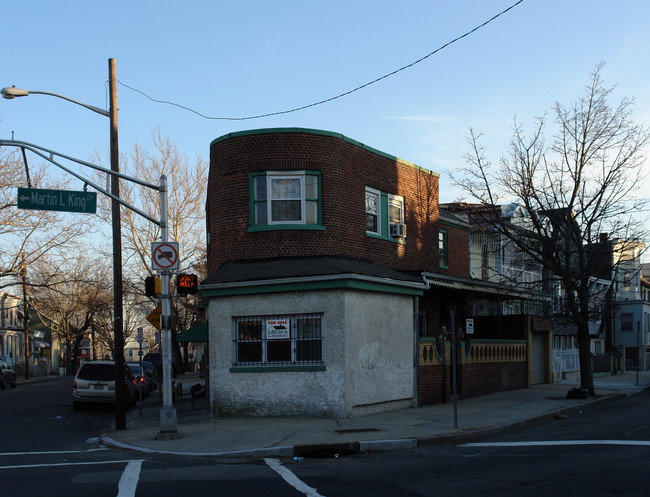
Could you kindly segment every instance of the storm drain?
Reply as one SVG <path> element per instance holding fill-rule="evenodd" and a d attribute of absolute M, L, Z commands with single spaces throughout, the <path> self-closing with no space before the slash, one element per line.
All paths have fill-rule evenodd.
<path fill-rule="evenodd" d="M 332 444 L 323 444 L 299 446 L 294 447 L 294 456 L 301 458 L 336 458 L 360 453 L 358 442 L 350 442 L 352 443 Z"/>
<path fill-rule="evenodd" d="M 355 429 L 343 429 L 335 430 L 334 429 L 335 433 L 342 434 L 359 433 L 372 432 L 378 432 L 383 430 L 376 428 L 357 428 Z"/>

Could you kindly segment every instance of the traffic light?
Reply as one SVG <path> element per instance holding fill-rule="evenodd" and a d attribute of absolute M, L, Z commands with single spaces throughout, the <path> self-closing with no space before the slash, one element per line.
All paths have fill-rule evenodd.
<path fill-rule="evenodd" d="M 196 294 L 198 290 L 198 277 L 193 274 L 178 274 L 176 282 L 177 293 L 181 295 L 187 295 Z"/>
<path fill-rule="evenodd" d="M 154 297 L 160 295 L 162 292 L 162 281 L 160 277 L 150 276 L 145 279 L 145 295 L 149 297 Z"/>

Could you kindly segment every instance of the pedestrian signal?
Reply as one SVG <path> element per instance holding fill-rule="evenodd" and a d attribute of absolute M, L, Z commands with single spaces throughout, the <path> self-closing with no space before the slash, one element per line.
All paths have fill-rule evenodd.
<path fill-rule="evenodd" d="M 198 290 L 198 277 L 193 274 L 179 274 L 176 281 L 177 285 L 177 293 L 181 295 L 187 295 L 196 294 Z"/>

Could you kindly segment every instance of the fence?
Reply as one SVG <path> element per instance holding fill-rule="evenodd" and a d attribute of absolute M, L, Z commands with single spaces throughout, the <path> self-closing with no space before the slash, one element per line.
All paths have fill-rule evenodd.
<path fill-rule="evenodd" d="M 553 362 L 553 372 L 559 380 L 563 374 L 580 371 L 579 354 L 578 349 L 554 349 L 552 354 Z M 599 373 L 610 372 L 612 367 L 611 360 L 611 354 L 607 353 L 601 354 L 592 354 L 592 369 L 593 373 Z"/>
<path fill-rule="evenodd" d="M 579 371 L 580 368 L 579 363 L 579 356 L 578 349 L 554 349 L 552 353 L 553 373 L 558 378 L 562 378 L 562 375 L 571 372 Z"/>

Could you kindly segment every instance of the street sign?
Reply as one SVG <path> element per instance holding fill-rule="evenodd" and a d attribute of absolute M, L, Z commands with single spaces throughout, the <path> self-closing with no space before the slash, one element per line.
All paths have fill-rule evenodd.
<path fill-rule="evenodd" d="M 160 303 L 147 317 L 147 319 L 154 327 L 160 331 L 162 330 L 161 324 L 162 306 Z"/>
<path fill-rule="evenodd" d="M 178 242 L 152 242 L 152 269 L 157 271 L 174 270 L 178 270 L 179 267 Z"/>
<path fill-rule="evenodd" d="M 18 188 L 18 197 L 17 208 L 24 209 L 72 212 L 85 213 L 95 213 L 97 204 L 97 192 L 55 190 L 30 188 Z"/>

